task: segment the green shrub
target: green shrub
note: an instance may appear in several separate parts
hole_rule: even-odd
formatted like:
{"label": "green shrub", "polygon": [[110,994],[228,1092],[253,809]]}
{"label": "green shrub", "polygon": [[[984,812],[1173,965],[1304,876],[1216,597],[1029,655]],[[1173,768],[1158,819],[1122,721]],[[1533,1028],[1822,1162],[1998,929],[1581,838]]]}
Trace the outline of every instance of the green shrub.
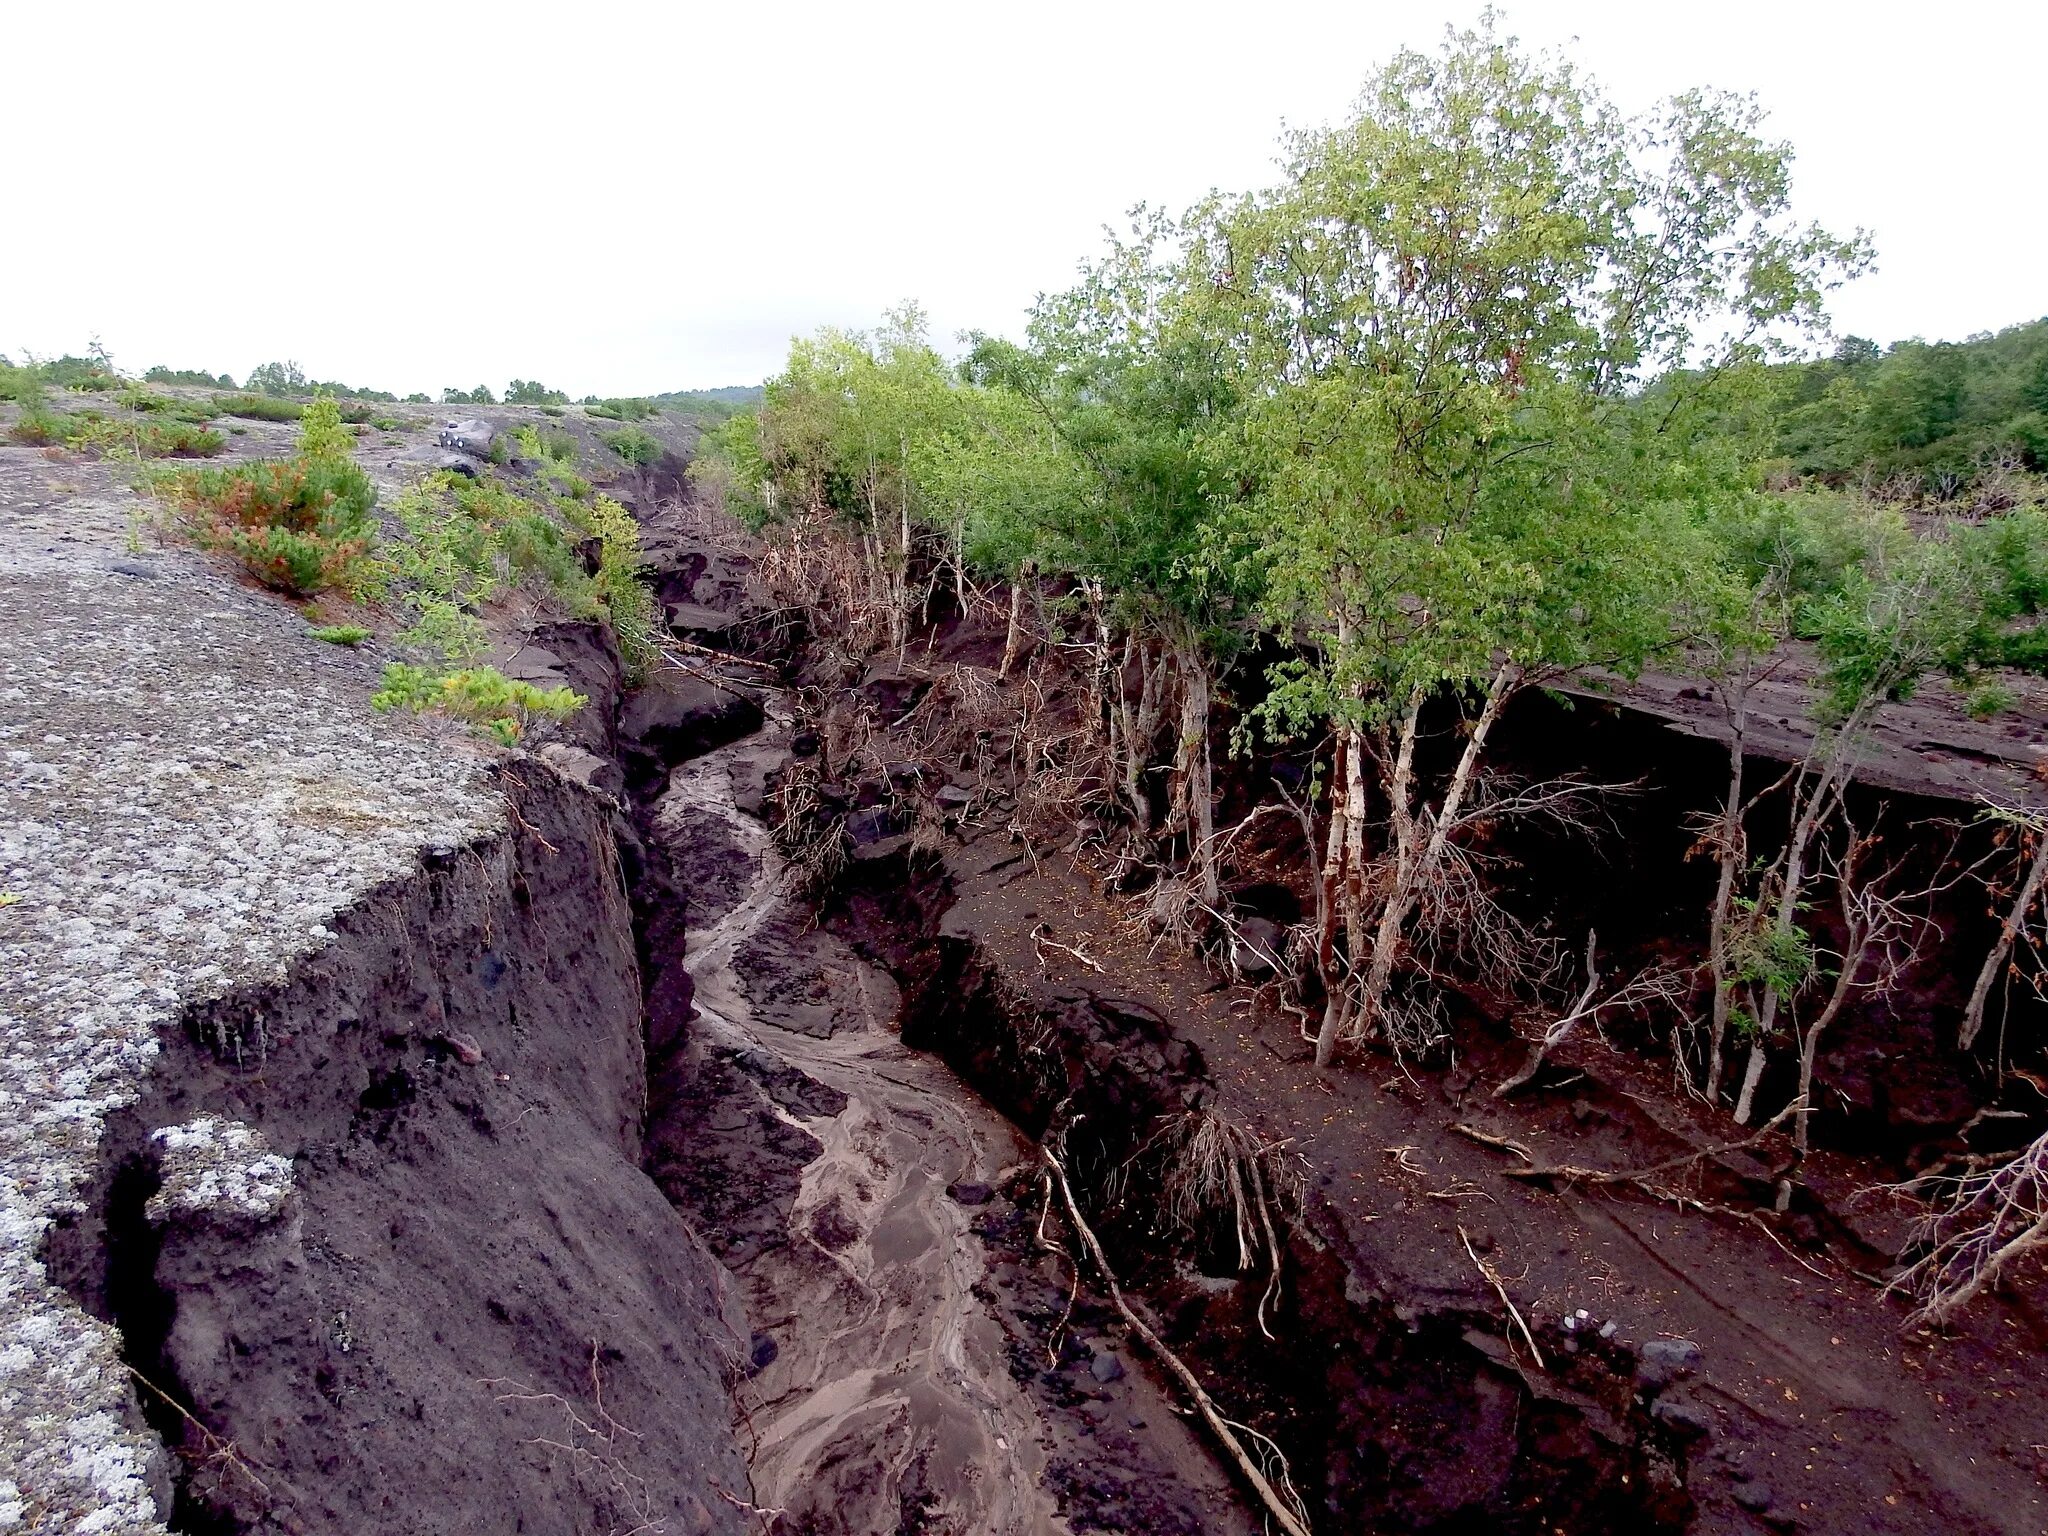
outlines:
{"label": "green shrub", "polygon": [[406,710],[416,713],[432,710],[466,721],[507,746],[516,744],[533,719],[559,721],[576,712],[589,701],[565,686],[545,691],[529,683],[508,678],[493,667],[479,667],[444,673],[396,662],[386,668],[381,685],[370,701],[378,711]]}
{"label": "green shrub", "polygon": [[515,435],[521,451],[534,462],[541,479],[553,492],[581,499],[589,496],[592,485],[575,470],[578,453],[576,441],[568,432],[555,429],[537,430],[529,424],[521,427]]}
{"label": "green shrub", "polygon": [[233,390],[237,387],[232,377],[226,374],[212,376],[201,370],[175,370],[159,365],[147,370],[144,375],[145,381],[151,383],[201,386]]}
{"label": "green shrub", "polygon": [[623,459],[637,466],[645,467],[655,462],[662,453],[661,444],[652,435],[637,427],[629,427],[604,435],[604,442]]}
{"label": "green shrub", "polygon": [[385,416],[379,416],[371,418],[369,425],[376,430],[387,433],[397,433],[406,429],[408,423],[401,419]]}
{"label": "green shrub", "polygon": [[298,451],[292,459],[177,472],[158,482],[188,535],[201,547],[233,555],[257,580],[279,591],[304,597],[335,586],[358,592],[372,573],[369,557],[376,532],[374,485],[349,455],[353,441],[332,399],[323,396],[304,409]]}
{"label": "green shrub", "polygon": [[619,398],[605,399],[587,398],[584,403],[589,415],[625,422],[636,422],[657,415],[659,408],[652,401],[642,398]]}
{"label": "green shrub", "polygon": [[655,598],[643,579],[638,525],[624,506],[611,497],[599,496],[589,507],[566,503],[563,510],[583,531],[599,539],[599,568],[593,580],[597,596],[617,640],[630,680],[637,682],[660,657],[661,616]]}
{"label": "green shrub", "polygon": [[24,405],[16,421],[9,429],[9,435],[15,442],[38,447],[62,444],[71,429],[71,418],[63,413],[52,411],[38,400],[37,402]]}
{"label": "green shrub", "polygon": [[308,632],[311,638],[327,643],[352,648],[358,646],[371,637],[373,631],[360,625],[331,625],[311,628]]}
{"label": "green shrub", "polygon": [[543,404],[540,408],[543,414],[552,417],[558,418],[563,416],[565,412],[563,406],[552,404]]}
{"label": "green shrub", "polygon": [[306,409],[300,402],[267,396],[243,394],[234,396],[217,397],[213,403],[225,414],[243,418],[271,421],[297,421]]}
{"label": "green shrub", "polygon": [[77,424],[64,433],[64,444],[73,450],[104,455],[126,452],[144,458],[213,457],[225,449],[225,439],[203,426],[179,419],[161,420],[112,420],[92,412],[70,419]]}

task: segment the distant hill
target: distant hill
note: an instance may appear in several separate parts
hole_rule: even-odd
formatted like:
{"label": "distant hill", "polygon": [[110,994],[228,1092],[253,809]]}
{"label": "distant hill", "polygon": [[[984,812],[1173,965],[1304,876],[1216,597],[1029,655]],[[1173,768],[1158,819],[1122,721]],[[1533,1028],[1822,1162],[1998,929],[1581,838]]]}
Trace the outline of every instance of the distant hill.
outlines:
{"label": "distant hill", "polygon": [[2001,462],[2048,470],[2048,318],[1955,342],[1902,341],[1886,349],[1861,338],[1848,338],[1829,359],[1774,368],[1782,386],[1774,412],[1778,454],[1796,471],[1837,481],[1865,474],[1912,477],[1939,495],[1966,483]]}
{"label": "distant hill", "polygon": [[707,424],[715,423],[758,406],[764,395],[763,385],[755,384],[670,392],[649,397],[659,406],[695,416]]}

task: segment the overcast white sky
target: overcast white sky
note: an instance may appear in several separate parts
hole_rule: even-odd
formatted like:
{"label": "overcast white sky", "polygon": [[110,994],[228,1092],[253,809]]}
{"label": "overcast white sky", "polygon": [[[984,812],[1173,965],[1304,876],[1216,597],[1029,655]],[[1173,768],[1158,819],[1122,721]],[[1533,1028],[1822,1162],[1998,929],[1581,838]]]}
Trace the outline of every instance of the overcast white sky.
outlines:
{"label": "overcast white sky", "polygon": [[[534,376],[580,397],[756,381],[776,368],[790,335],[826,323],[861,326],[905,296],[925,303],[941,339],[970,328],[1015,332],[1034,294],[1064,285],[1105,224],[1141,198],[1177,209],[1209,188],[1264,184],[1281,124],[1315,125],[1343,114],[1367,73],[1402,43],[1434,47],[1446,22],[1470,22],[1476,3],[1091,3],[581,4],[43,4],[0,7],[9,144],[0,254],[0,353],[79,351],[96,334],[128,369],[157,363],[235,372],[287,356],[321,377],[405,392]],[[1696,83],[1758,92],[1798,152],[1796,202],[1813,218],[1874,231],[1880,266],[1838,298],[1839,328],[1879,338],[1960,336],[2048,314],[2048,209],[2039,180],[2048,7],[2039,0],[1729,0],[1685,6],[1621,0],[1519,0],[1502,11],[1527,41],[1564,44],[1630,109]]]}

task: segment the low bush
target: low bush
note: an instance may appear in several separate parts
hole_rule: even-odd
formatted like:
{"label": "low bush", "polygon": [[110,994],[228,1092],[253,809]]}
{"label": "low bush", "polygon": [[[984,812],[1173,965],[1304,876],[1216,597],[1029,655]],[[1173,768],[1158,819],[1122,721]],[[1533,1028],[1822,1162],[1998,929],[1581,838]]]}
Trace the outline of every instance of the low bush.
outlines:
{"label": "low bush", "polygon": [[662,453],[661,444],[652,435],[637,427],[628,427],[619,431],[605,434],[604,441],[620,458],[641,468],[655,463]]}
{"label": "low bush", "polygon": [[111,419],[92,412],[73,417],[63,436],[64,445],[77,451],[106,455],[126,453],[139,458],[199,458],[215,456],[224,450],[225,438],[201,425],[180,419]]}
{"label": "low bush", "polygon": [[361,625],[330,625],[314,627],[308,631],[311,638],[327,643],[350,648],[358,646],[371,637],[373,631]]}
{"label": "low bush", "polygon": [[637,683],[660,656],[659,639],[664,629],[658,604],[643,578],[638,524],[621,502],[600,495],[588,507],[566,502],[563,511],[586,533],[599,539],[599,564],[592,585],[620,647],[629,680]]}
{"label": "low bush", "polygon": [[201,547],[233,555],[259,582],[293,596],[307,596],[334,587],[358,593],[371,573],[370,551],[376,534],[374,485],[348,455],[352,440],[332,399],[322,397],[305,408],[298,449],[293,459],[176,472],[158,479],[157,485],[186,533]]}
{"label": "low bush", "polygon": [[627,398],[597,399],[593,397],[585,400],[585,407],[589,415],[625,422],[636,422],[657,415],[659,408],[652,400],[641,398]]}
{"label": "low bush", "polygon": [[534,720],[560,721],[575,713],[589,701],[565,686],[546,691],[524,681],[510,679],[493,667],[473,667],[447,673],[397,662],[386,667],[381,686],[370,700],[374,708],[386,712],[401,709],[416,713],[432,710],[467,722],[506,746],[516,745]]}
{"label": "low bush", "polygon": [[16,421],[9,429],[8,435],[16,442],[29,446],[44,447],[62,444],[71,428],[71,418],[63,413],[52,411],[39,402],[33,405],[24,405]]}
{"label": "low bush", "polygon": [[538,475],[548,488],[558,494],[580,499],[589,497],[592,489],[590,482],[580,475],[575,468],[578,455],[576,440],[568,432],[556,429],[537,430],[529,425],[520,427],[516,436],[521,452],[535,464]]}
{"label": "low bush", "polygon": [[301,402],[268,396],[243,394],[216,398],[213,403],[225,414],[243,418],[278,422],[300,420],[306,408]]}

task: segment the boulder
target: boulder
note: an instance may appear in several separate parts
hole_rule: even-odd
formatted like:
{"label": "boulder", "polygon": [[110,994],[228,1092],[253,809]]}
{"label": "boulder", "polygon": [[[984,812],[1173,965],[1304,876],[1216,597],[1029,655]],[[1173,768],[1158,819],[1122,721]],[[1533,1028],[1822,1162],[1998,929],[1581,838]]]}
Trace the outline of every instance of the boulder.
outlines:
{"label": "boulder", "polygon": [[480,459],[489,457],[495,437],[495,429],[487,422],[479,419],[451,420],[445,421],[437,433],[437,446]]}
{"label": "boulder", "polygon": [[1688,1339],[1660,1338],[1645,1342],[1639,1353],[1636,1375],[1638,1383],[1645,1391],[1659,1391],[1673,1382],[1694,1373],[1699,1367],[1703,1356],[1699,1345]]}
{"label": "boulder", "polygon": [[1705,1409],[1695,1403],[1676,1397],[1659,1398],[1651,1410],[1651,1418],[1681,1438],[1690,1440],[1704,1437],[1712,1431],[1712,1421]]}
{"label": "boulder", "polygon": [[1118,1356],[1113,1352],[1105,1350],[1095,1354],[1090,1365],[1090,1374],[1097,1383],[1106,1385],[1121,1379],[1125,1375],[1125,1370]]}
{"label": "boulder", "polygon": [[878,843],[897,834],[899,829],[889,808],[883,805],[874,805],[857,810],[848,816],[844,824],[847,837],[852,846],[857,849]]}

